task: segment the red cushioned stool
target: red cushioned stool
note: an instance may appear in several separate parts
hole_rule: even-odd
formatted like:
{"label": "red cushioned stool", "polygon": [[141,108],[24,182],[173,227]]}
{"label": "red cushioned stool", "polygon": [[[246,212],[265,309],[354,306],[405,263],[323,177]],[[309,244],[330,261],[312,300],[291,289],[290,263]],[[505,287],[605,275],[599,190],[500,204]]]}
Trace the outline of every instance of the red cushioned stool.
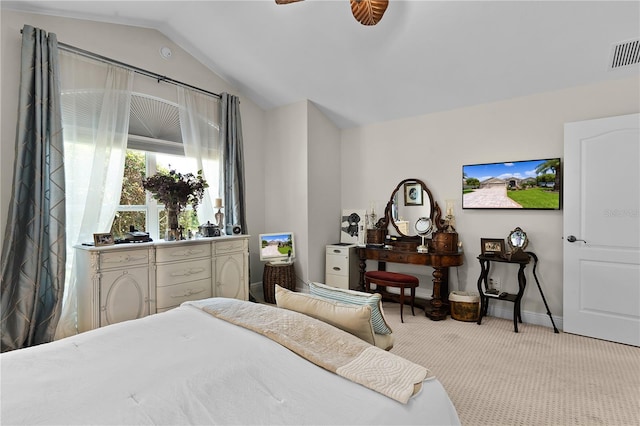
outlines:
{"label": "red cushioned stool", "polygon": [[376,286],[395,287],[400,289],[400,309],[401,321],[403,324],[403,309],[405,293],[405,288],[410,288],[411,291],[410,296],[412,315],[414,315],[415,288],[419,286],[419,281],[417,277],[405,274],[383,271],[369,271],[365,273],[365,287],[367,292],[371,292],[370,286],[373,282]]}

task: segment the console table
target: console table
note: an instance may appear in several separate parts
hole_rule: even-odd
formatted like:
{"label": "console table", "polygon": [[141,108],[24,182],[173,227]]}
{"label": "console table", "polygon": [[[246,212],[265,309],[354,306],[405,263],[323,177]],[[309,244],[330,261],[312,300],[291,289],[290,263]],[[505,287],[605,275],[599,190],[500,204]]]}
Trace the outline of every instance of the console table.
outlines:
{"label": "console table", "polygon": [[[491,298],[508,301],[514,303],[514,312],[513,316],[514,332],[518,333],[518,322],[522,323],[521,312],[521,300],[526,287],[525,269],[532,258],[534,262],[533,271],[534,277],[554,329],[554,333],[559,333],[552,316],[536,274],[538,259],[534,252],[520,252],[527,254],[518,258],[508,258],[497,256],[481,255],[477,256],[481,266],[481,273],[477,284],[481,302],[480,313],[476,324],[481,324],[482,317],[487,315],[489,300]],[[487,283],[491,262],[495,262],[513,264],[519,265],[517,276],[518,280],[518,293],[505,293],[493,294],[487,293]]]}
{"label": "console table", "polygon": [[433,292],[431,301],[425,308],[425,314],[432,320],[440,320],[445,319],[449,312],[449,306],[448,297],[449,293],[448,284],[448,268],[454,266],[459,266],[463,264],[463,253],[458,252],[454,253],[420,253],[416,251],[407,251],[396,249],[386,249],[382,247],[359,247],[358,252],[360,263],[360,273],[359,290],[364,290],[364,274],[366,271],[366,260],[374,260],[378,261],[378,270],[386,271],[386,262],[395,263],[430,266],[434,269],[433,274]]}

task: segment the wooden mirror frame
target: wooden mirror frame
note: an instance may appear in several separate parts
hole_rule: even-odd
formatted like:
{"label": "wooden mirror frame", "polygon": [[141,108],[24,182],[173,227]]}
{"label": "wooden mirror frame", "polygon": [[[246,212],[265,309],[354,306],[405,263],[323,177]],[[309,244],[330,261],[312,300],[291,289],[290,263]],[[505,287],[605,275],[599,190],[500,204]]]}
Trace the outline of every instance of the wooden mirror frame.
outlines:
{"label": "wooden mirror frame", "polygon": [[[528,239],[527,235],[520,227],[516,227],[513,231],[510,232],[507,238],[507,243],[511,250],[511,252],[515,252],[519,250],[524,251],[528,244]],[[517,238],[520,240],[519,244],[513,241]]]}
{"label": "wooden mirror frame", "polygon": [[[398,234],[399,239],[406,241],[420,241],[420,235],[406,235],[401,232],[392,217],[392,210],[396,194],[400,191],[404,189],[404,185],[408,183],[415,183],[420,184],[423,190],[423,205],[429,205],[430,209],[430,213],[429,216],[432,221],[434,228],[434,232],[444,230],[446,227],[446,223],[444,219],[442,219],[442,213],[438,203],[434,201],[434,198],[430,190],[422,180],[414,178],[409,178],[401,181],[392,192],[389,200],[385,208],[385,214],[380,227],[386,230],[391,223]],[[428,196],[428,200],[424,199],[424,192]]]}

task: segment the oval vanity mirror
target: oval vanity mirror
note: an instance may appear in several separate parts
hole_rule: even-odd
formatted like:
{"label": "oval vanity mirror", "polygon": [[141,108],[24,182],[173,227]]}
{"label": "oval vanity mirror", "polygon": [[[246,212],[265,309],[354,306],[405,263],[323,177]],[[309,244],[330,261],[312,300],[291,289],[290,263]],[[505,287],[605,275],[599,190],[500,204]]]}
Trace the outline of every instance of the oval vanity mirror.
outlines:
{"label": "oval vanity mirror", "polygon": [[528,239],[526,234],[520,227],[516,227],[509,235],[507,239],[507,242],[512,252],[515,252],[519,250],[525,251],[524,250],[528,244]]}
{"label": "oval vanity mirror", "polygon": [[417,179],[406,179],[401,181],[392,193],[386,209],[387,219],[393,226],[400,237],[412,237],[417,239],[419,235],[415,226],[420,218],[427,218],[431,220],[431,225],[433,225],[434,215],[435,211],[433,198],[430,191],[423,182]]}

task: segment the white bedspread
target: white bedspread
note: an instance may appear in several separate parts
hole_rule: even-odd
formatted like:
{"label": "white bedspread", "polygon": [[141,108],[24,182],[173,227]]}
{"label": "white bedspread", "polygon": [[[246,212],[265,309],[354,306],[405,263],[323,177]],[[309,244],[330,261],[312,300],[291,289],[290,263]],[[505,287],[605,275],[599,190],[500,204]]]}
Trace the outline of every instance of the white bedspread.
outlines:
{"label": "white bedspread", "polygon": [[216,318],[192,306],[186,305],[167,312],[95,330],[48,344],[2,354],[0,360],[1,369],[0,420],[1,425],[53,424],[111,424],[115,425],[152,424],[297,424],[413,424],[436,425],[459,424],[456,411],[438,380],[425,381],[422,391],[405,405],[314,365],[264,336]]}

